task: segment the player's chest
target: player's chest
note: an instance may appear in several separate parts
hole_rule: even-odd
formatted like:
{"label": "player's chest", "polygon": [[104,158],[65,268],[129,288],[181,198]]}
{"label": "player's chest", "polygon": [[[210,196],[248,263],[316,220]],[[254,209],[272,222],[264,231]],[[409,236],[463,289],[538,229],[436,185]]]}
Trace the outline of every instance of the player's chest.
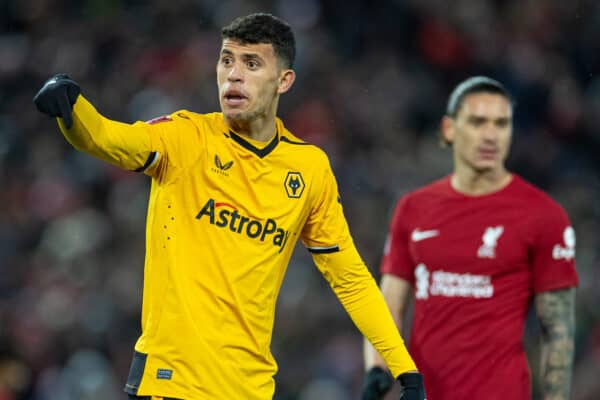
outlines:
{"label": "player's chest", "polygon": [[310,170],[301,164],[295,163],[273,154],[261,157],[248,152],[235,151],[225,146],[208,149],[193,167],[183,173],[182,178],[177,184],[179,193],[185,193],[183,197],[190,207],[213,214],[218,218],[228,219],[245,217],[251,220],[261,221],[274,220],[289,226],[304,219],[307,213],[310,187],[313,183]]}
{"label": "player's chest", "polygon": [[477,273],[493,269],[500,273],[504,270],[523,267],[528,262],[530,243],[532,239],[528,219],[521,210],[511,207],[503,207],[492,209],[485,207],[475,207],[459,209],[447,208],[443,210],[422,213],[410,224],[408,237],[410,254],[415,264],[422,263],[430,267],[453,272],[461,272]]}

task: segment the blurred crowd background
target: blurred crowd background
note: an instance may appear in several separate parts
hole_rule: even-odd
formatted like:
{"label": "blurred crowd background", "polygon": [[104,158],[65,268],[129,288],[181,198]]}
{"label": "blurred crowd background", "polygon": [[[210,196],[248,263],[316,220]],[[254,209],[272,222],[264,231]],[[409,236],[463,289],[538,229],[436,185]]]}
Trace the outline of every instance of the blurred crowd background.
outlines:
{"label": "blurred crowd background", "polygon": [[[119,170],[74,151],[61,136],[54,122],[36,111],[31,99],[47,78],[64,71],[81,84],[84,94],[108,117],[128,122],[148,119],[183,108],[203,113],[218,110],[215,69],[220,42],[220,27],[240,15],[258,11],[269,11],[286,19],[296,31],[298,43],[297,80],[291,92],[282,98],[279,114],[293,133],[327,150],[337,175],[346,213],[356,244],[376,278],[392,206],[400,195],[451,171],[451,152],[438,146],[438,124],[451,88],[469,75],[486,74],[505,83],[517,100],[510,168],[548,192],[567,209],[577,233],[577,266],[581,280],[577,298],[576,356],[573,383],[574,400],[600,400],[600,178],[600,2],[593,0],[381,0],[376,2],[321,0],[1,0],[0,5],[0,400],[63,400],[120,399],[140,325],[145,216],[149,182],[146,176]],[[299,244],[280,295],[272,349],[280,364],[276,400],[357,399],[362,379],[361,338],[303,248]],[[533,376],[537,381],[540,331],[531,315],[525,337]]]}

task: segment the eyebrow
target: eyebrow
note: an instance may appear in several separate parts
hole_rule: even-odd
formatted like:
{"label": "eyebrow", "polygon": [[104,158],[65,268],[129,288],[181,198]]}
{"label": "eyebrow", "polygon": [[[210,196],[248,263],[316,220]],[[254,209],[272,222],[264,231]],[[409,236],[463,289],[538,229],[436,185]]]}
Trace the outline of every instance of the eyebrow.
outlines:
{"label": "eyebrow", "polygon": [[[257,59],[262,60],[262,57],[257,53],[242,53],[241,56],[241,58],[246,59],[253,59],[253,58]],[[222,49],[221,52],[221,54],[230,55],[234,55],[234,53],[230,50],[226,49]]]}
{"label": "eyebrow", "polygon": [[508,122],[511,120],[511,116],[489,117],[491,116],[473,114],[466,117],[471,121],[483,121],[504,122]]}

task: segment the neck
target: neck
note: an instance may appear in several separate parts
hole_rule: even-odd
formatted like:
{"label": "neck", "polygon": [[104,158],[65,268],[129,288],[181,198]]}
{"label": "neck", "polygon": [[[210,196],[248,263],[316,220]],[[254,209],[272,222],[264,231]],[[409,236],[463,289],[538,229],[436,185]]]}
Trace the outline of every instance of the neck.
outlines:
{"label": "neck", "polygon": [[512,174],[503,167],[498,170],[480,171],[476,171],[470,168],[456,168],[451,179],[451,184],[454,189],[461,193],[469,195],[483,195],[495,192],[505,187],[512,180]]}
{"label": "neck", "polygon": [[259,117],[250,121],[241,121],[237,120],[228,122],[229,127],[235,132],[240,135],[245,136],[253,140],[265,142],[271,140],[276,133],[277,129],[274,117],[268,118]]}
{"label": "neck", "polygon": [[250,139],[263,142],[267,142],[273,138],[277,131],[276,124],[276,112],[278,104],[278,97],[275,97],[271,103],[264,109],[248,116],[246,119],[226,119],[229,126],[233,131]]}

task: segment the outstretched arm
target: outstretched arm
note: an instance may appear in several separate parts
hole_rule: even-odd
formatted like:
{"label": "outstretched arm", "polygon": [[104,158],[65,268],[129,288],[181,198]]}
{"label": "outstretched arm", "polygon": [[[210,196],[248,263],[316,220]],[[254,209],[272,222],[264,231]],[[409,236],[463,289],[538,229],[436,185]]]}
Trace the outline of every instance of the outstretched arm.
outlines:
{"label": "outstretched arm", "polygon": [[541,374],[542,390],[544,400],[566,400],[570,399],[574,346],[575,314],[574,308],[575,288],[538,293],[535,297],[535,308],[542,330]]}
{"label": "outstretched arm", "polygon": [[[353,321],[362,333],[382,356],[393,377],[399,380],[403,388],[402,400],[421,400],[425,398],[423,380],[406,348],[386,303],[370,272],[361,258],[351,238],[338,193],[337,184],[327,160],[323,157],[323,178],[316,181],[322,184],[316,184],[312,187],[311,195],[314,202],[309,216],[302,231],[302,239],[308,250],[312,252],[315,263],[328,282]],[[363,400],[378,400],[385,389],[380,383],[389,387],[390,378],[386,380],[384,369],[374,370],[375,375],[370,373],[366,375],[373,378],[368,383],[369,387],[376,386],[376,390],[363,393]]]}
{"label": "outstretched arm", "polygon": [[425,400],[425,395],[422,375],[418,373],[414,362],[408,352],[382,295],[369,271],[360,258],[353,245],[344,250],[327,254],[314,254],[313,258],[318,267],[329,282],[336,295],[356,325],[365,337],[382,357],[390,371],[391,375],[381,368],[373,368],[367,374],[362,396],[362,400],[380,400],[393,382],[392,376],[398,379],[402,387],[402,400]]}
{"label": "outstretched arm", "polygon": [[[380,284],[380,289],[387,304],[399,333],[402,333],[402,321],[407,308],[411,287],[409,282],[393,275],[383,274]],[[365,369],[368,370],[376,366],[381,367],[385,367],[385,362],[381,356],[374,348],[366,338],[364,341],[364,357]]]}
{"label": "outstretched arm", "polygon": [[316,264],[330,284],[333,290],[355,324],[361,332],[382,357],[392,374],[396,377],[403,373],[417,369],[404,344],[384,299],[375,282],[353,245],[341,251],[325,254],[313,254],[313,258]]}
{"label": "outstretched arm", "polygon": [[78,84],[65,74],[58,74],[47,81],[34,98],[34,103],[41,112],[56,118],[59,126],[67,141],[77,149],[125,169],[142,171],[158,152],[152,145],[148,124],[143,123],[127,124],[111,120],[101,115],[82,95]]}

